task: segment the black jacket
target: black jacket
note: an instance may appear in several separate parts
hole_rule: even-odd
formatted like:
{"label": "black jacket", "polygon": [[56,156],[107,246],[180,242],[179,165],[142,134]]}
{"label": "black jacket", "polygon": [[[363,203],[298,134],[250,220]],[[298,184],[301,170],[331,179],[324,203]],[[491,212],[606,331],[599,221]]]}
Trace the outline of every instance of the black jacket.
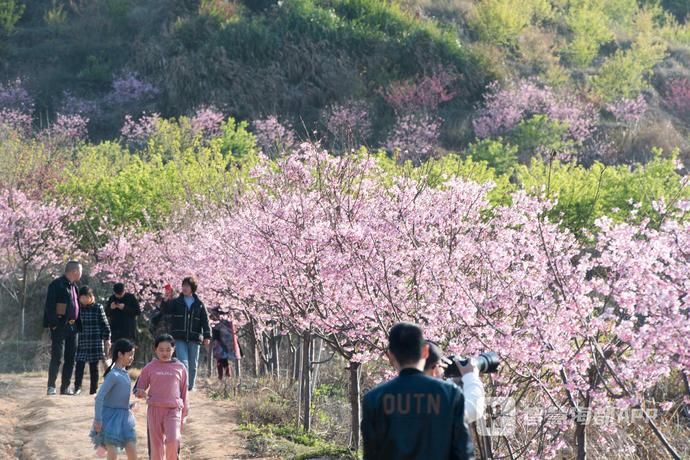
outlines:
{"label": "black jacket", "polygon": [[[136,316],[140,315],[141,311],[139,303],[134,295],[130,293],[126,293],[120,300],[115,295],[111,295],[106,304],[106,312],[112,333],[112,340],[114,341],[120,338],[127,338],[133,340],[136,338]],[[121,310],[111,308],[113,303],[123,303],[125,307]]]}
{"label": "black jacket", "polygon": [[[43,327],[47,327],[51,328],[60,326],[67,322],[70,310],[72,307],[72,299],[70,287],[72,284],[64,275],[49,283],[44,310]],[[64,315],[57,315],[57,303],[62,303],[66,304],[66,310]],[[79,317],[76,324],[79,331],[81,328],[81,322]],[[78,291],[78,287],[75,283],[75,287]]]}
{"label": "black jacket", "polygon": [[163,300],[161,304],[161,311],[165,314],[172,315],[171,329],[170,334],[177,340],[200,342],[204,339],[211,339],[211,332],[208,319],[208,314],[206,308],[199,298],[194,294],[194,302],[191,308],[187,308],[184,297],[181,293],[178,297],[169,301]]}
{"label": "black jacket", "polygon": [[364,460],[444,460],[448,459],[459,460],[474,459],[474,448],[464,418],[464,396],[461,389],[452,383],[427,376],[417,369],[403,369],[395,379],[375,387],[365,395],[362,406],[363,416],[361,424],[364,452]]}

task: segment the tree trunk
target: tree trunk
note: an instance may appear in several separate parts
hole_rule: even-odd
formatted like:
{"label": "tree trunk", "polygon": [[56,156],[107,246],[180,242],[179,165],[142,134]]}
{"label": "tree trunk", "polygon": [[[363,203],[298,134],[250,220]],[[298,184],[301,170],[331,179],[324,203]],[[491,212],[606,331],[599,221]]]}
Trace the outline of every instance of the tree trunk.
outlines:
{"label": "tree trunk", "polygon": [[250,332],[249,336],[250,342],[252,349],[252,366],[253,372],[255,377],[259,378],[259,350],[258,341],[256,336],[256,332],[252,321],[250,324]]}
{"label": "tree trunk", "polygon": [[300,342],[300,338],[301,337],[297,336],[293,354],[293,373],[292,375],[293,381],[297,382],[300,378],[300,373],[301,363],[300,359],[301,353]]}
{"label": "tree trunk", "polygon": [[271,333],[270,344],[271,362],[272,372],[275,377],[278,378],[280,377],[279,348],[279,334],[276,333],[276,329],[273,329]]}
{"label": "tree trunk", "polygon": [[305,432],[309,432],[311,427],[311,362],[312,340],[311,333],[308,331],[304,333],[302,360],[303,399],[303,428]]}
{"label": "tree trunk", "polygon": [[27,276],[28,268],[25,263],[22,270],[22,278],[21,309],[21,317],[20,336],[23,341],[25,334],[25,312],[26,308],[27,286]]}
{"label": "tree trunk", "polygon": [[361,409],[361,389],[360,385],[361,363],[354,362],[350,362],[349,375],[350,379],[349,386],[349,396],[351,411],[351,447],[356,453],[360,447],[360,431]]}
{"label": "tree trunk", "polygon": [[585,423],[577,423],[576,427],[575,436],[575,442],[577,446],[577,460],[587,460],[587,448],[586,444],[587,442],[586,427]]}
{"label": "tree trunk", "polygon": [[302,348],[300,336],[297,336],[297,352],[295,357],[296,359],[296,367],[298,387],[297,408],[296,413],[297,417],[296,420],[296,426],[299,427],[300,426],[301,418],[303,394],[303,374],[302,357],[301,348]]}
{"label": "tree trunk", "polygon": [[[313,366],[312,377],[311,391],[313,395],[314,390],[318,384],[318,377],[323,346],[323,340],[319,338],[318,343],[318,350],[315,355],[315,359],[311,361],[317,363]],[[312,355],[314,355],[314,350],[312,350]]]}

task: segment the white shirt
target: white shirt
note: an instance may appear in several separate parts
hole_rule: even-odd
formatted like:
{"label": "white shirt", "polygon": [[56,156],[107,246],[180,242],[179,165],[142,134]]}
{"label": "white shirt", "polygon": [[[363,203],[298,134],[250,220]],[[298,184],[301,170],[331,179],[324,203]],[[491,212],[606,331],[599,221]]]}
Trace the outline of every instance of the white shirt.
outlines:
{"label": "white shirt", "polygon": [[466,374],[462,378],[462,386],[465,399],[465,409],[464,414],[467,424],[475,422],[483,417],[485,409],[485,396],[484,387],[479,375],[479,370],[475,367],[474,371]]}

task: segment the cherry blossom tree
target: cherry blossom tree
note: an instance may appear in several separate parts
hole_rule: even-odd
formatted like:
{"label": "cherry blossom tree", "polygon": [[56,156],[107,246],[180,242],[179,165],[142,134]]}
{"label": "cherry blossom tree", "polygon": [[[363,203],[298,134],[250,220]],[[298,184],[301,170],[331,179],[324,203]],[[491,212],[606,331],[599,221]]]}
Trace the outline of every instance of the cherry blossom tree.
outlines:
{"label": "cherry blossom tree", "polygon": [[[313,145],[303,144],[296,153],[273,162],[262,158],[250,173],[242,193],[224,205],[183,211],[158,233],[131,232],[112,239],[100,255],[99,269],[115,278],[126,277],[145,297],[154,298],[163,284],[193,273],[201,279],[206,301],[246,320],[256,332],[275,327],[302,338],[302,424],[309,429],[311,347],[317,337],[348,362],[350,372],[353,446],[358,446],[359,378],[363,363],[377,359],[386,346],[386,332],[395,321],[410,320],[424,326],[425,334],[455,352],[470,353],[494,349],[502,357],[502,367],[489,386],[490,393],[544,408],[553,416],[542,418],[536,426],[520,424],[520,436],[501,438],[496,448],[532,458],[555,458],[569,445],[575,446],[578,458],[585,458],[589,446],[603,452],[614,447],[600,435],[596,443],[588,442],[588,420],[594,410],[636,408],[671,455],[677,454],[647,411],[649,390],[675,372],[690,369],[688,311],[690,229],[686,219],[690,204],[681,202],[668,211],[662,202],[655,205],[664,216],[661,223],[615,224],[605,218],[598,221],[597,233],[583,240],[546,217],[554,203],[517,191],[505,206],[491,206],[487,196],[493,185],[449,178],[434,188],[424,178],[394,177],[388,180],[373,160],[363,153],[333,157]],[[617,430],[612,423],[598,432]]]}
{"label": "cherry blossom tree", "polygon": [[74,209],[61,207],[57,205],[30,198],[22,191],[15,189],[0,190],[0,287],[19,305],[21,313],[19,336],[23,338],[25,329],[25,314],[30,291],[39,279],[65,261],[78,256],[76,246],[67,229],[69,224],[76,216]]}

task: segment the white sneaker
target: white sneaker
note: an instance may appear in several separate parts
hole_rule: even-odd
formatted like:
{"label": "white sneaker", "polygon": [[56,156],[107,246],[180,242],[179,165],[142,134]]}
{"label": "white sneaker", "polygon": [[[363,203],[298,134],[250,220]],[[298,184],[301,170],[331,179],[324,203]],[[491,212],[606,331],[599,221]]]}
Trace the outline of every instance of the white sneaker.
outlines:
{"label": "white sneaker", "polygon": [[55,387],[48,387],[47,391],[47,395],[55,395],[57,394],[56,389]]}

